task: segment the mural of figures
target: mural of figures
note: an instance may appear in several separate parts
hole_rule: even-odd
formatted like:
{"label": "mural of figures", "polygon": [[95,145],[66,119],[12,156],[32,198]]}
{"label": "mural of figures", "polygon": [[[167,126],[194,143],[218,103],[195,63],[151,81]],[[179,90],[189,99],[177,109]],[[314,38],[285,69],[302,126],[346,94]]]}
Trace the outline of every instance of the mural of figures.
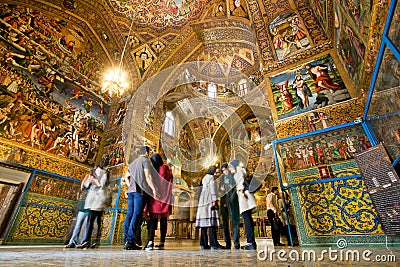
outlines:
{"label": "mural of figures", "polygon": [[290,14],[282,14],[275,18],[271,24],[269,24],[269,29],[270,35],[278,60],[281,60],[298,52],[311,47],[310,45],[310,41],[307,35],[306,31],[297,14],[292,13]]}
{"label": "mural of figures", "polygon": [[[389,48],[386,47],[379,71],[375,86],[374,87],[374,92],[384,91],[390,89],[393,91],[393,96],[395,101],[399,102],[399,96],[395,97],[395,92],[398,92],[400,87],[400,67],[399,62]],[[396,105],[398,109],[399,109],[399,105]]]}
{"label": "mural of figures", "polygon": [[286,170],[288,172],[311,168],[321,165],[332,164],[353,159],[355,153],[368,149],[371,145],[367,137],[362,129],[341,129],[341,130],[320,135],[301,139],[288,142],[281,146],[279,150]]}
{"label": "mural of figures", "polygon": [[111,0],[110,5],[115,10],[113,11],[121,15],[130,15],[136,18],[138,18],[137,27],[149,27],[160,32],[168,28],[180,28],[187,24],[190,21],[198,19],[206,5],[210,1],[206,0],[152,0],[144,2],[142,1],[134,1],[130,2],[123,0]]}
{"label": "mural of figures", "polygon": [[342,80],[330,55],[326,55],[317,59],[276,75],[269,77],[278,116],[279,120],[285,118],[295,115],[341,102],[351,98]]}
{"label": "mural of figures", "polygon": [[75,200],[77,196],[76,195],[79,191],[80,185],[79,183],[54,177],[50,177],[43,175],[36,175],[32,181],[29,191],[35,193],[50,196],[71,200]]}
{"label": "mural of figures", "polygon": [[316,12],[319,16],[321,20],[324,25],[327,23],[327,1],[329,0],[313,0],[311,1],[313,6],[317,12]]}
{"label": "mural of figures", "polygon": [[230,0],[230,12],[232,16],[242,17],[245,18],[249,18],[248,15],[248,13],[246,5],[246,1],[236,0]]}
{"label": "mural of figures", "polygon": [[353,24],[358,26],[357,32],[359,33],[361,37],[366,39],[368,36],[369,29],[371,21],[371,16],[373,5],[371,0],[366,0],[362,1],[356,0],[341,0],[340,3],[345,12],[347,13],[348,17],[352,19]]}
{"label": "mural of figures", "polygon": [[[91,79],[98,79],[93,74],[100,71],[97,60],[92,57],[90,46],[82,32],[73,25],[67,25],[64,21],[53,18],[48,18],[39,12],[21,7],[13,8],[5,4],[0,4],[0,57],[3,61],[0,68],[0,136],[15,141],[33,148],[45,151],[87,164],[94,164],[108,112],[108,103],[100,91],[92,86]],[[88,93],[95,90],[98,94]]]}
{"label": "mural of figures", "polygon": [[400,122],[399,115],[385,118],[381,118],[377,120],[370,120],[371,126],[379,141],[383,143],[389,155],[394,159],[400,156]]}
{"label": "mural of figures", "polygon": [[360,81],[363,65],[365,53],[365,46],[363,42],[359,37],[354,31],[342,13],[337,5],[335,7],[335,11],[336,45],[336,49],[340,59],[351,77],[356,83]]}
{"label": "mural of figures", "polygon": [[399,51],[400,49],[400,29],[398,26],[400,23],[400,8],[398,4],[395,9],[391,24],[391,25],[389,29],[388,36],[393,43],[397,48]]}

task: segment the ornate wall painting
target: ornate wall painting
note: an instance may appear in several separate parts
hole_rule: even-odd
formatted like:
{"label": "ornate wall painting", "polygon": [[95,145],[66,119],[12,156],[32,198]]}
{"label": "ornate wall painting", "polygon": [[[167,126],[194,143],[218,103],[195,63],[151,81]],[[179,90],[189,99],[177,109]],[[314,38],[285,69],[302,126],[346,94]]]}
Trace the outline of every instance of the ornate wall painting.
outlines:
{"label": "ornate wall painting", "polygon": [[327,11],[328,13],[327,6],[327,1],[330,1],[328,0],[311,0],[311,3],[319,17],[322,23],[322,25],[326,25],[327,23]]}
{"label": "ornate wall painting", "polygon": [[240,0],[229,0],[229,5],[231,17],[232,16],[247,18],[247,19],[249,18],[248,14],[248,10],[246,5],[246,1]]}
{"label": "ornate wall painting", "polygon": [[360,1],[356,0],[341,0],[340,3],[342,8],[354,26],[358,28],[353,29],[353,31],[357,32],[361,38],[365,41],[368,39],[368,34],[370,30],[370,26],[372,17],[373,1],[371,0]]}
{"label": "ornate wall painting", "polygon": [[[398,97],[395,92],[399,90],[400,86],[400,63],[388,47],[386,47],[384,53],[381,64],[379,70],[377,79],[374,88],[374,93],[387,90],[393,90],[393,96],[397,96],[391,101],[400,101]],[[380,103],[375,103],[378,104]]]}
{"label": "ornate wall painting", "polygon": [[214,18],[215,17],[226,17],[227,15],[227,10],[226,12],[227,7],[226,2],[227,1],[223,0],[216,5],[215,5],[213,13]]}
{"label": "ornate wall painting", "polygon": [[396,159],[400,154],[400,122],[399,109],[397,115],[393,116],[380,118],[378,119],[374,119],[369,121],[372,128],[379,141],[383,143],[386,149],[392,160]]}
{"label": "ornate wall painting", "polygon": [[2,4],[0,10],[4,17],[0,20],[2,40],[0,42],[0,54],[4,62],[0,69],[0,107],[2,111],[0,123],[0,130],[2,136],[36,148],[87,164],[93,164],[96,155],[107,116],[109,98],[101,92],[100,88],[93,86],[92,80],[97,82],[98,76],[94,74],[99,72],[101,66],[94,56],[91,44],[83,32],[78,28],[59,19],[47,17],[40,12],[21,7],[13,8],[11,13],[8,5]]}
{"label": "ornate wall painting", "polygon": [[353,99],[341,103],[314,111],[304,113],[298,116],[291,117],[287,119],[281,120],[275,123],[277,138],[284,138],[318,130],[345,123],[351,121],[353,121],[362,116],[364,107],[358,99]]}
{"label": "ornate wall painting", "polygon": [[277,17],[270,23],[268,27],[270,35],[278,60],[281,60],[292,55],[311,47],[309,37],[308,39],[307,32],[298,15],[294,13],[287,14],[283,13]]}
{"label": "ornate wall painting", "polygon": [[154,53],[147,44],[143,46],[142,46],[135,50],[131,52],[133,58],[134,58],[139,70],[141,76],[143,76],[152,63],[156,58],[156,56]]}
{"label": "ornate wall painting", "polygon": [[361,127],[349,127],[337,131],[333,131],[315,136],[293,140],[279,145],[278,151],[282,160],[285,173],[312,168],[314,169],[318,166],[323,166],[345,161],[353,160],[354,154],[367,149],[372,146]]}
{"label": "ornate wall painting", "polygon": [[278,119],[283,119],[309,111],[342,102],[351,98],[330,55],[329,54],[273,76],[269,77]]}
{"label": "ornate wall painting", "polygon": [[336,46],[335,48],[343,65],[352,79],[354,80],[355,84],[359,84],[358,82],[360,81],[364,63],[365,51],[365,46],[362,40],[358,35],[340,10],[340,9],[335,3],[335,34]]}
{"label": "ornate wall painting", "polygon": [[392,19],[391,25],[389,29],[388,36],[392,43],[396,46],[399,51],[400,49],[400,28],[397,26],[400,25],[400,9],[399,5],[397,5],[394,12]]}
{"label": "ornate wall painting", "polygon": [[181,28],[191,21],[198,19],[203,12],[206,6],[211,0],[201,0],[197,1],[193,0],[161,0],[139,1],[133,1],[133,2],[121,0],[108,0],[111,7],[118,14],[128,17],[132,16],[136,19],[135,26],[141,28],[150,28],[158,32],[164,31],[169,28],[179,29]]}

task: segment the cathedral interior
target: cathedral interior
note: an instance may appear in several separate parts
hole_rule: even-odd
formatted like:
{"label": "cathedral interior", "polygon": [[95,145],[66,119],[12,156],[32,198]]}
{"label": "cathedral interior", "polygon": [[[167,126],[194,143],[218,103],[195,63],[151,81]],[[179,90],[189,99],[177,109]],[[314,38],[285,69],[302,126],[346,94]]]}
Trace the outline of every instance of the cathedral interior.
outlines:
{"label": "cathedral interior", "polygon": [[[152,0],[148,1],[130,0],[2,0],[0,7],[0,260],[6,259],[3,248],[25,247],[24,254],[43,246],[61,248],[71,230],[79,188],[84,175],[98,164],[105,165],[109,174],[108,185],[112,193],[112,204],[104,211],[101,247],[122,247],[127,206],[126,187],[121,178],[130,163],[138,156],[136,147],[147,144],[153,153],[159,153],[171,167],[174,178],[174,206],[168,220],[167,236],[181,250],[198,243],[199,233],[194,224],[199,185],[209,166],[224,164],[236,158],[252,177],[258,209],[253,215],[257,241],[272,237],[267,216],[266,196],[274,185],[290,200],[285,210],[291,211],[294,226],[284,243],[301,248],[335,246],[344,238],[348,245],[386,247],[400,245],[400,192],[399,181],[400,143],[400,29],[400,7],[397,0]],[[238,263],[237,255],[223,259],[214,253],[212,261],[230,264],[230,259]],[[190,264],[202,265],[193,254]],[[242,225],[239,233],[245,238]],[[75,266],[82,262],[70,261]]]}

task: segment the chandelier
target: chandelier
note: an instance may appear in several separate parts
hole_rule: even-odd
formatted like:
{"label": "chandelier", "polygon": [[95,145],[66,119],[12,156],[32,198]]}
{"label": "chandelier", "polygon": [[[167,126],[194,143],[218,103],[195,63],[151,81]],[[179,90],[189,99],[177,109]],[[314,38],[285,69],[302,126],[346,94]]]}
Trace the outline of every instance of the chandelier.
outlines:
{"label": "chandelier", "polygon": [[129,85],[127,79],[126,72],[122,70],[122,64],[124,56],[129,40],[133,26],[134,22],[134,18],[132,15],[131,23],[129,31],[121,56],[118,68],[111,69],[104,75],[102,83],[102,91],[107,92],[111,97],[115,96],[117,97],[121,97]]}

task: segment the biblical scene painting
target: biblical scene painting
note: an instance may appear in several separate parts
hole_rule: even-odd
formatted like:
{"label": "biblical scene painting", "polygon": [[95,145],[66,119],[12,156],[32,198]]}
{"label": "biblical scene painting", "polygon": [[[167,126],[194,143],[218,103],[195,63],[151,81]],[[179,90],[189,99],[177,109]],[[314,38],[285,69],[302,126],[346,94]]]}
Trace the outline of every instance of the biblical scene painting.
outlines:
{"label": "biblical scene painting", "polygon": [[365,53],[365,46],[362,40],[358,35],[353,29],[342,13],[337,5],[335,5],[335,17],[336,47],[337,53],[340,59],[345,67],[347,71],[350,76],[356,83],[360,81],[363,65]]}
{"label": "biblical scene painting", "polygon": [[327,106],[335,104],[350,99],[350,96],[330,55],[326,55],[317,59],[298,66],[282,73],[269,77],[277,113],[279,119],[282,119]]}
{"label": "biblical scene painting", "polygon": [[305,28],[298,15],[294,13],[289,14],[282,14],[275,18],[269,26],[270,37],[273,42],[273,44],[278,60],[281,60],[291,55],[298,53],[298,52],[311,47],[310,45],[310,41],[306,33]]}
{"label": "biblical scene painting", "polygon": [[313,6],[316,11],[316,12],[324,25],[326,24],[327,20],[327,1],[329,0],[311,0]]}
{"label": "biblical scene painting", "polygon": [[0,72],[0,136],[16,142],[86,164],[94,164],[107,116],[110,97],[101,90],[99,78],[96,74],[102,72],[99,61],[96,57],[90,42],[81,29],[61,19],[47,17],[40,12],[27,8],[13,5],[1,4],[0,9]]}
{"label": "biblical scene painting", "polygon": [[359,26],[356,30],[365,41],[368,37],[369,29],[371,21],[371,17],[373,5],[372,0],[366,0],[362,1],[356,0],[341,0],[340,3],[345,12],[352,21],[354,25]]}
{"label": "biblical scene painting", "polygon": [[341,130],[307,138],[298,139],[281,145],[279,149],[285,169],[288,172],[310,168],[314,167],[327,165],[353,159],[354,158],[354,154],[368,149],[371,145],[367,137],[361,128],[355,129],[346,128]]}
{"label": "biblical scene painting", "polygon": [[397,94],[400,88],[400,67],[399,62],[391,51],[388,47],[386,47],[379,70],[377,79],[374,88],[374,92],[377,92],[387,90],[393,90],[392,97],[393,97],[392,101],[397,101],[399,104],[399,97]]}
{"label": "biblical scene painting", "polygon": [[168,28],[174,28],[178,29],[186,25],[190,21],[198,19],[205,7],[210,1],[208,0],[156,0],[142,1],[136,0],[132,1],[120,0],[109,0],[111,6],[116,13],[135,18],[137,27],[143,27],[147,28],[149,27],[159,32],[160,32]]}
{"label": "biblical scene painting", "polygon": [[399,51],[400,49],[400,27],[397,26],[400,25],[400,9],[399,5],[397,5],[394,12],[390,28],[389,29],[388,37],[397,48]]}

